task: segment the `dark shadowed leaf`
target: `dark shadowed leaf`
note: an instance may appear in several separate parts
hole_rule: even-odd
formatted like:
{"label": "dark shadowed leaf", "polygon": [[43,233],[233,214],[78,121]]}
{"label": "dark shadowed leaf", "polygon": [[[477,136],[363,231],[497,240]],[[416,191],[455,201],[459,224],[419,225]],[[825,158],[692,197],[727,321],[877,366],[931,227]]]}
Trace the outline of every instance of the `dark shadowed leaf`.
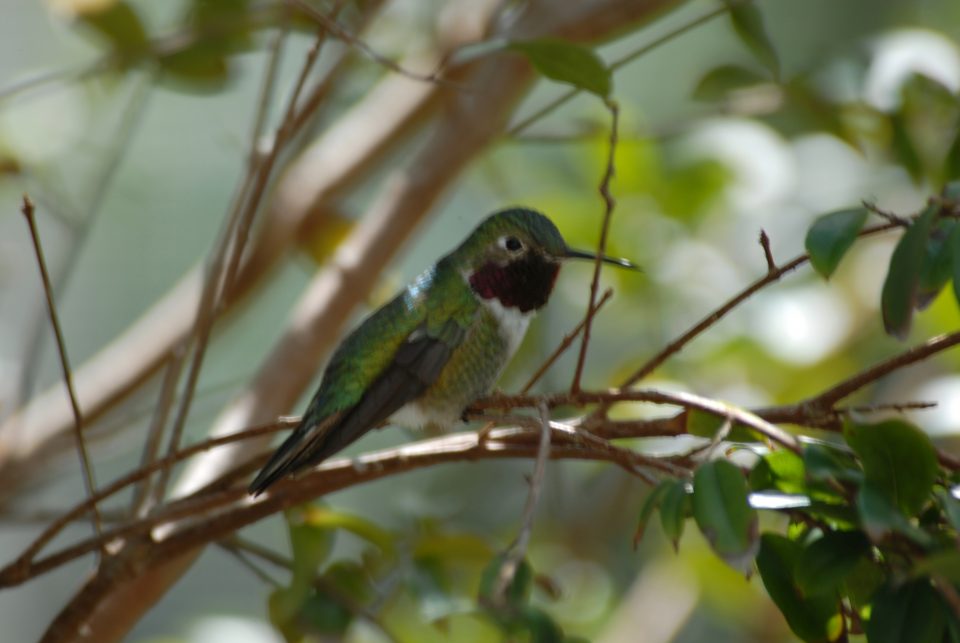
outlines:
{"label": "dark shadowed leaf", "polygon": [[869,213],[866,209],[861,207],[833,212],[820,216],[813,224],[807,232],[805,244],[812,266],[823,278],[830,278],[840,261],[852,245],[863,226]]}
{"label": "dark shadowed leaf", "polygon": [[641,508],[638,524],[633,540],[633,546],[637,547],[645,532],[652,512],[658,508],[665,494],[674,482],[673,480],[663,480],[648,494]]}
{"label": "dark shadowed leaf", "polygon": [[955,179],[960,177],[960,128],[958,128],[948,152],[945,160],[944,175],[949,179]]}
{"label": "dark shadowed leaf", "polygon": [[945,489],[938,489],[935,494],[943,510],[945,515],[953,528],[960,533],[960,501],[949,491]]}
{"label": "dark shadowed leaf", "polygon": [[937,205],[929,205],[924,211],[910,226],[902,236],[893,253],[883,287],[881,299],[881,307],[886,333],[904,339],[909,331],[913,310],[916,304],[920,273],[926,252],[929,234],[938,212]]}
{"label": "dark shadowed leaf", "polygon": [[866,534],[875,542],[880,542],[891,532],[896,532],[906,536],[918,544],[925,546],[930,545],[931,539],[926,532],[912,523],[887,496],[885,492],[879,489],[870,482],[865,482],[861,487],[856,498],[856,503],[862,526]]}
{"label": "dark shadowed leaf", "polygon": [[939,470],[935,450],[927,435],[905,422],[898,420],[891,420],[871,425],[850,424],[845,427],[844,434],[847,441],[862,462],[867,482],[880,491],[907,516],[915,516],[929,500]]}
{"label": "dark shadowed leaf", "polygon": [[956,220],[940,218],[933,226],[927,242],[927,246],[921,267],[918,283],[918,290],[915,305],[918,310],[926,308],[936,297],[951,278],[953,266],[953,241],[959,227]]}
{"label": "dark shadowed leaf", "polygon": [[660,511],[661,525],[665,535],[672,544],[676,550],[683,533],[686,520],[691,515],[691,498],[687,488],[687,482],[675,479],[667,489],[661,502]]}
{"label": "dark shadowed leaf", "polygon": [[700,79],[692,93],[693,98],[700,101],[716,101],[725,98],[730,92],[770,81],[752,70],[735,65],[721,65],[710,70]]}
{"label": "dark shadowed leaf", "polygon": [[749,571],[758,546],[757,519],[756,511],[749,506],[746,480],[738,468],[725,460],[715,460],[701,465],[695,473],[692,503],[694,516],[698,526],[717,554],[732,567],[745,573]]}
{"label": "dark shadowed leaf", "polygon": [[865,630],[870,643],[901,643],[905,641],[942,641],[946,631],[948,615],[946,606],[927,580],[917,580],[900,586],[886,585],[876,593],[873,600],[870,620],[866,624]]}
{"label": "dark shadowed leaf", "polygon": [[917,561],[911,571],[911,575],[916,578],[935,576],[960,584],[960,551],[951,547],[950,549],[937,551]]}
{"label": "dark shadowed leaf", "polygon": [[730,8],[730,16],[732,24],[741,41],[750,49],[760,62],[770,70],[775,78],[779,78],[779,63],[777,54],[764,26],[762,14],[754,4],[726,0]]}
{"label": "dark shadowed leaf", "polygon": [[846,451],[823,444],[814,443],[804,446],[803,457],[806,474],[811,480],[822,481],[834,480],[844,482],[860,483],[863,479],[863,472],[851,453]]}
{"label": "dark shadowed leaf", "polygon": [[951,261],[951,276],[953,283],[954,296],[959,305],[960,303],[960,226],[956,226],[948,242],[950,247]]}
{"label": "dark shadowed leaf", "polygon": [[796,584],[807,595],[819,593],[833,593],[848,574],[856,568],[861,557],[869,552],[870,542],[862,532],[855,531],[826,532],[823,536],[804,548],[799,558],[799,564],[796,571]]}
{"label": "dark shadowed leaf", "polygon": [[590,49],[566,41],[554,39],[541,39],[530,41],[520,41],[511,43],[510,48],[524,54],[534,67],[544,76],[552,80],[568,84],[606,99],[612,91],[612,75],[605,63]]}
{"label": "dark shadowed leaf", "polygon": [[764,585],[768,593],[783,614],[792,631],[804,641],[828,641],[828,623],[837,612],[837,599],[830,593],[806,593],[798,586],[796,578],[802,551],[802,545],[778,534],[766,533],[761,538],[760,550],[757,556],[757,566]]}
{"label": "dark shadowed leaf", "polygon": [[216,46],[212,46],[209,42],[199,41],[187,48],[159,58],[160,66],[164,73],[162,79],[170,88],[192,92],[215,92],[225,87],[230,77],[227,56]]}

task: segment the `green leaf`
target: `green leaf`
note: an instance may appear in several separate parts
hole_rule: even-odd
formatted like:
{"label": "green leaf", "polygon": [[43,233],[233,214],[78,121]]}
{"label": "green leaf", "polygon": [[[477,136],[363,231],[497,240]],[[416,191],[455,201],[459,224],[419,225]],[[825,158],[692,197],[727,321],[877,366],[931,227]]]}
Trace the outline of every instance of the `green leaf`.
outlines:
{"label": "green leaf", "polygon": [[855,499],[863,528],[873,542],[881,542],[888,533],[893,532],[901,533],[922,546],[928,546],[931,542],[931,538],[925,531],[914,525],[893,503],[884,492],[871,483],[866,481],[861,487]]}
{"label": "green leaf", "polygon": [[948,617],[946,607],[935,591],[926,580],[919,580],[897,587],[888,585],[880,589],[873,598],[870,620],[866,623],[865,632],[870,643],[901,643],[905,641],[923,641],[938,642],[942,640],[946,630]]}
{"label": "green leaf", "polygon": [[529,599],[533,584],[534,576],[532,568],[526,560],[521,561],[517,566],[513,575],[501,596],[496,595],[501,582],[501,576],[504,565],[507,560],[507,554],[502,553],[492,559],[482,572],[478,594],[478,602],[487,608],[497,610],[504,608],[518,610],[526,606]]}
{"label": "green leaf", "polygon": [[748,489],[746,481],[738,468],[725,460],[715,460],[701,465],[695,473],[692,503],[694,516],[698,526],[717,554],[732,567],[745,573],[749,571],[758,546],[757,512],[748,505]]}
{"label": "green leaf", "polygon": [[912,137],[907,119],[902,112],[897,112],[889,116],[889,121],[892,137],[890,145],[896,159],[907,172],[914,183],[919,184],[923,181],[924,168],[922,159]]}
{"label": "green leaf", "polygon": [[807,232],[805,244],[812,265],[817,272],[826,279],[832,275],[840,261],[852,245],[863,226],[869,213],[866,208],[852,208],[819,216]]}
{"label": "green leaf", "polygon": [[861,558],[869,552],[870,542],[861,531],[829,531],[805,548],[800,556],[795,578],[798,588],[806,594],[824,593],[833,594],[845,577],[857,567]]}
{"label": "green leaf", "polygon": [[757,556],[757,566],[764,585],[768,593],[782,613],[791,629],[798,637],[805,641],[829,641],[828,628],[829,622],[837,612],[837,599],[829,593],[809,594],[801,589],[797,582],[798,567],[802,553],[802,546],[797,542],[776,534],[766,533],[761,538],[760,550]]}
{"label": "green leaf", "polygon": [[319,567],[327,558],[332,550],[334,542],[334,533],[327,528],[311,524],[305,518],[304,508],[294,508],[285,512],[294,566],[290,587],[292,594],[288,599],[299,604],[304,599],[316,576]]}
{"label": "green leaf", "polygon": [[648,494],[641,508],[638,525],[633,538],[633,545],[635,549],[643,537],[652,512],[659,507],[664,496],[675,480],[663,480]]}
{"label": "green leaf", "polygon": [[954,583],[960,583],[960,551],[952,548],[935,552],[917,561],[911,571],[911,576],[915,578],[922,577],[929,577],[933,575],[944,578]]}
{"label": "green leaf", "polygon": [[218,46],[206,41],[198,41],[188,48],[160,57],[159,64],[164,74],[162,78],[168,86],[179,90],[195,92],[211,92],[220,90],[226,86],[230,78],[228,60]]}
{"label": "green leaf", "polygon": [[111,44],[125,63],[145,53],[149,50],[147,34],[142,22],[136,12],[125,2],[115,2],[102,9],[81,12],[77,16],[78,21],[99,34]]}
{"label": "green leaf", "polygon": [[779,63],[777,54],[765,29],[762,15],[754,4],[727,0],[732,24],[741,41],[750,49],[760,62],[770,70],[775,78],[779,78]]}
{"label": "green leaf", "polygon": [[612,75],[610,70],[600,57],[590,49],[562,40],[544,38],[537,40],[512,42],[508,47],[525,55],[538,72],[549,79],[569,84],[580,89],[594,94],[601,98],[608,98],[612,90]]}
{"label": "green leaf", "polygon": [[530,643],[562,643],[564,639],[563,631],[547,612],[538,608],[527,606],[522,613],[522,625],[530,634]]}
{"label": "green leaf", "polygon": [[915,305],[918,310],[926,308],[937,296],[951,277],[953,265],[953,239],[957,233],[958,225],[956,220],[940,218],[933,226],[928,239],[926,251],[923,260],[918,281],[918,291]]}
{"label": "green leaf", "polygon": [[912,314],[917,298],[919,278],[925,255],[930,231],[938,212],[938,206],[931,204],[924,211],[910,226],[902,236],[893,253],[882,291],[881,306],[885,330],[888,334],[903,339],[909,331]]}
{"label": "green leaf", "polygon": [[948,242],[951,256],[951,275],[953,282],[953,290],[956,301],[960,304],[960,226],[956,226]]}
{"label": "green leaf", "polygon": [[960,532],[960,502],[949,490],[943,489],[936,489],[935,495],[942,508],[947,519],[951,525],[956,531]]}
{"label": "green leaf", "polygon": [[935,450],[927,435],[902,420],[891,420],[871,425],[848,424],[844,431],[845,438],[862,462],[866,480],[882,493],[907,516],[915,516],[929,500],[939,469]]}
{"label": "green leaf", "polygon": [[735,65],[721,65],[710,70],[700,79],[692,93],[694,99],[700,101],[716,101],[725,98],[730,92],[747,87],[754,86],[769,81],[764,77],[752,70]]}
{"label": "green leaf", "polygon": [[751,488],[755,490],[775,489],[790,494],[801,494],[807,491],[806,479],[803,460],[796,454],[791,451],[782,449],[769,452],[761,458],[750,472],[749,479]]}
{"label": "green leaf", "polygon": [[960,178],[960,129],[959,127],[947,154],[944,163],[944,176],[950,179],[954,179]]}
{"label": "green leaf", "polygon": [[660,511],[661,525],[665,535],[672,544],[675,550],[677,549],[684,530],[685,522],[690,513],[691,507],[691,499],[686,487],[687,483],[681,480],[674,480],[667,489],[661,502]]}
{"label": "green leaf", "polygon": [[811,480],[820,481],[833,480],[858,484],[863,481],[863,472],[851,454],[846,453],[837,448],[833,448],[825,444],[812,443],[805,446],[803,452],[803,457],[806,474]]}
{"label": "green leaf", "polygon": [[350,532],[375,545],[384,552],[392,555],[395,551],[394,535],[370,521],[355,515],[333,510],[327,507],[309,505],[302,508],[303,516],[303,521],[313,527],[328,530],[340,529]]}

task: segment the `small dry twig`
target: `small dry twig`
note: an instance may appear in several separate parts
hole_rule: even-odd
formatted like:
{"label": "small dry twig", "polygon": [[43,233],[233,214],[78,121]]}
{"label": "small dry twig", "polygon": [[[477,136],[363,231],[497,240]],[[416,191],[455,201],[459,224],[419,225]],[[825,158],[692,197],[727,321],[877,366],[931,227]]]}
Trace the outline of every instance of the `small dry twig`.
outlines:
{"label": "small dry twig", "polygon": [[[54,301],[48,272],[36,224],[34,205],[28,195],[23,195],[21,211],[27,222],[41,278],[51,324],[54,332],[61,368],[74,417],[74,435],[81,465],[86,493],[88,498],[94,497],[97,491],[94,473],[83,434],[83,418],[74,387],[72,375],[66,348]],[[98,506],[94,503],[91,507],[91,519],[94,530],[98,538],[102,537],[103,530]]]}

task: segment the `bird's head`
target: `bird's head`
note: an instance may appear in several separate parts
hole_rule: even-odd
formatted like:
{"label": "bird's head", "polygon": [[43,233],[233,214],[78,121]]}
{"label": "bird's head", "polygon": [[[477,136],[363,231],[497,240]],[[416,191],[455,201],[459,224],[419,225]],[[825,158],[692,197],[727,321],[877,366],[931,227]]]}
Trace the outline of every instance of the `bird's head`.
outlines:
{"label": "bird's head", "polygon": [[[484,220],[457,249],[447,257],[463,275],[475,293],[483,299],[496,299],[506,308],[516,308],[525,313],[539,308],[546,304],[562,262],[568,259],[597,259],[595,254],[569,248],[554,223],[540,212],[524,208],[511,208],[495,213]],[[632,263],[626,260],[602,256],[600,260],[615,265],[636,269]]]}

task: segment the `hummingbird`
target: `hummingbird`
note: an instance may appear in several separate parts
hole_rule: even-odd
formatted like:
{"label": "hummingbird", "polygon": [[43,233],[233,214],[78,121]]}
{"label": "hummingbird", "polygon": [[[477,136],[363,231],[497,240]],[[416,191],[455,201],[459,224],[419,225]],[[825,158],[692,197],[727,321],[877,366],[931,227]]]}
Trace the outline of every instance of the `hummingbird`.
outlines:
{"label": "hummingbird", "polygon": [[[595,254],[569,248],[552,220],[535,210],[517,207],[496,212],[484,219],[458,247],[420,275],[394,298],[371,314],[344,339],[329,360],[318,388],[300,422],[251,483],[247,491],[255,497],[282,478],[322,462],[385,422],[409,428],[448,429],[460,420],[467,405],[489,392],[521,343],[532,316],[548,302],[562,262],[568,259],[597,259]],[[601,256],[604,262],[636,270],[636,266],[627,260]]]}

